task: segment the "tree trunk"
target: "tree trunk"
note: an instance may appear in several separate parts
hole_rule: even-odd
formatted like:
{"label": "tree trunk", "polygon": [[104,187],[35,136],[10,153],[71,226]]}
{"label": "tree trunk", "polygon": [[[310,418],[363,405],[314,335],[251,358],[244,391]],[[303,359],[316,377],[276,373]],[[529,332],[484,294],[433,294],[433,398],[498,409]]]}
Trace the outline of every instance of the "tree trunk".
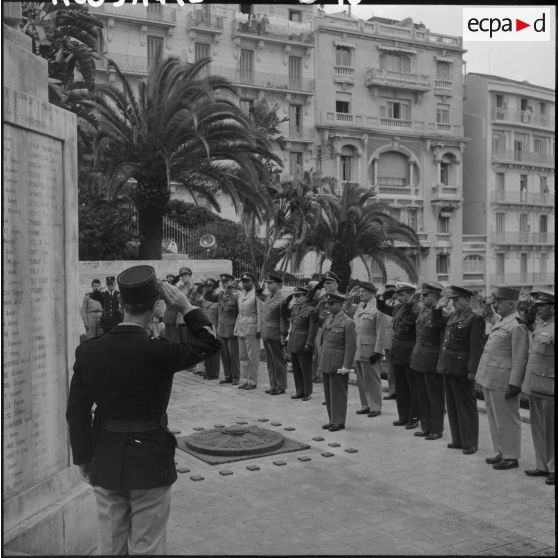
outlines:
{"label": "tree trunk", "polygon": [[140,260],[162,260],[163,213],[146,208],[142,210],[138,210],[138,225],[140,238],[140,242],[138,256]]}
{"label": "tree trunk", "polygon": [[340,250],[332,253],[332,264],[330,270],[338,275],[340,280],[339,291],[343,293],[346,293],[351,276],[351,266],[352,256],[346,252]]}

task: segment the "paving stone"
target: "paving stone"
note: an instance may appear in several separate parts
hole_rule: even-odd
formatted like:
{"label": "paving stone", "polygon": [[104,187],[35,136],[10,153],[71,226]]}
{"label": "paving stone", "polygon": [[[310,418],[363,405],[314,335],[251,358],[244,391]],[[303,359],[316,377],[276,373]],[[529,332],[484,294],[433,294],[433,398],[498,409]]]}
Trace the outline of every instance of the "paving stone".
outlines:
{"label": "paving stone", "polygon": [[279,422],[271,422],[270,424],[273,426],[280,426],[283,424]]}
{"label": "paving stone", "polygon": [[244,425],[248,424],[248,422],[243,420],[239,420],[241,421],[236,421],[236,424],[240,425]]}
{"label": "paving stone", "polygon": [[282,460],[276,460],[278,461],[273,461],[273,464],[277,466],[282,466],[287,464],[287,462]]}
{"label": "paving stone", "polygon": [[250,465],[246,467],[249,471],[255,471],[260,470],[260,467],[257,465]]}
{"label": "paving stone", "polygon": [[293,431],[297,430],[293,427],[289,426],[290,427],[284,427],[284,430],[287,431]]}
{"label": "paving stone", "polygon": [[297,458],[300,461],[304,462],[311,461],[311,457],[307,456],[301,456]]}
{"label": "paving stone", "polygon": [[197,426],[192,428],[194,429],[192,430],[199,431],[203,431],[204,429],[204,427]]}
{"label": "paving stone", "polygon": [[233,471],[229,470],[223,470],[219,471],[219,474],[223,476],[228,476],[233,474]]}
{"label": "paving stone", "polygon": [[201,475],[193,475],[190,477],[192,481],[201,481],[205,479],[206,478]]}
{"label": "paving stone", "polygon": [[341,445],[340,443],[336,442],[335,442],[328,443],[328,446],[333,447],[340,447]]}
{"label": "paving stone", "polygon": [[260,422],[267,422],[270,420],[267,418],[258,418],[257,420]]}
{"label": "paving stone", "polygon": [[331,457],[335,455],[336,454],[326,451],[324,452],[323,452],[320,454],[324,457]]}
{"label": "paving stone", "polygon": [[187,473],[191,471],[192,470],[187,467],[180,466],[176,469],[178,473]]}
{"label": "paving stone", "polygon": [[351,453],[357,453],[359,450],[355,448],[348,448],[344,450],[346,451],[344,452]]}
{"label": "paving stone", "polygon": [[223,424],[216,424],[215,423],[214,428],[223,428],[226,426]]}
{"label": "paving stone", "polygon": [[317,436],[312,438],[313,441],[324,441],[325,439],[325,438],[321,436]]}

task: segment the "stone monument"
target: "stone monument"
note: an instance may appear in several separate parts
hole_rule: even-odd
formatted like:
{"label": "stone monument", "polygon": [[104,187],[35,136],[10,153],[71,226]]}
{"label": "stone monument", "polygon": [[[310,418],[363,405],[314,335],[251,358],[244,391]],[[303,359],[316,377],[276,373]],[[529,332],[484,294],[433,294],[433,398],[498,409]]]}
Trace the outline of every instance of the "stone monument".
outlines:
{"label": "stone monument", "polygon": [[3,195],[4,270],[3,283],[3,490],[4,551],[32,554],[91,554],[96,548],[95,503],[91,487],[80,480],[77,467],[71,465],[65,411],[75,349],[79,341],[77,166],[77,129],[75,116],[48,103],[47,62],[31,53],[31,39],[3,23],[4,103],[3,144]]}

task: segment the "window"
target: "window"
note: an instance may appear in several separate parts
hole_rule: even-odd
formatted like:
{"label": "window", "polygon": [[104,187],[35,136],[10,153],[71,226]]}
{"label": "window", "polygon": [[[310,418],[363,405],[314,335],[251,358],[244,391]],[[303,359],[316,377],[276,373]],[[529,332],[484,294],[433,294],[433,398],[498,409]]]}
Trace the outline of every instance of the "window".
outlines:
{"label": "window", "polygon": [[525,201],[527,200],[527,175],[520,175],[520,201],[524,202]]}
{"label": "window", "polygon": [[206,43],[200,43],[196,42],[195,45],[195,60],[196,62],[204,58],[206,58],[210,57],[210,44]]}
{"label": "window", "polygon": [[385,105],[380,107],[380,115],[391,119],[402,120],[410,120],[410,103],[405,101],[387,101]]}
{"label": "window", "polygon": [[302,22],[302,12],[297,10],[289,10],[289,21],[298,22]]}
{"label": "window", "polygon": [[525,253],[521,253],[520,256],[520,282],[526,282],[527,280],[528,266],[528,255]]}
{"label": "window", "polygon": [[297,137],[301,137],[303,129],[303,111],[301,105],[292,105],[292,103],[289,107],[289,126],[290,136]]}
{"label": "window", "polygon": [[390,207],[386,209],[386,211],[391,217],[397,221],[401,221],[401,209],[396,207]]}
{"label": "window", "polygon": [[446,162],[442,162],[440,168],[440,183],[443,185],[449,185],[449,176],[450,164]]}
{"label": "window", "polygon": [[418,225],[418,213],[416,209],[407,209],[407,225],[413,229],[415,231],[417,231]]}
{"label": "window", "polygon": [[504,133],[500,132],[494,131],[492,135],[492,147],[493,153],[503,153],[505,150],[505,137]]}
{"label": "window", "polygon": [[537,157],[537,162],[544,162],[545,157],[547,152],[546,147],[547,143],[545,138],[534,138],[533,147],[534,147],[534,151]]}
{"label": "window", "polygon": [[380,68],[384,70],[390,71],[401,72],[411,72],[411,65],[410,60],[408,56],[390,53],[383,53],[380,58]]}
{"label": "window", "polygon": [[496,199],[499,201],[503,201],[505,198],[505,173],[496,173]]}
{"label": "window", "polygon": [[147,14],[148,16],[152,16],[160,18],[162,15],[162,11],[163,9],[161,4],[155,3],[149,3],[147,6]]}
{"label": "window", "polygon": [[544,234],[545,239],[548,231],[548,220],[547,215],[540,215],[539,220],[539,231],[541,234],[541,238]]}
{"label": "window", "polygon": [[[391,188],[405,188],[409,183],[409,161],[402,153],[392,151],[381,153],[377,168],[377,183],[380,187]],[[387,193],[390,191],[386,190],[383,192]]]}
{"label": "window", "polygon": [[289,89],[301,89],[302,85],[302,58],[295,56],[289,56]]}
{"label": "window", "polygon": [[469,255],[464,258],[464,264],[463,271],[464,273],[477,274],[484,272],[484,260],[482,256],[478,255]]}
{"label": "window", "polygon": [[514,143],[514,161],[524,161],[524,152],[527,151],[528,141],[528,136],[521,134],[515,134]]}
{"label": "window", "polygon": [[525,241],[527,241],[530,228],[528,222],[528,216],[526,213],[522,213],[519,217],[519,224],[520,240]]}
{"label": "window", "polygon": [[438,232],[441,233],[450,233],[450,217],[445,215],[440,215],[438,218]]}
{"label": "window", "polygon": [[495,256],[495,263],[496,275],[499,280],[503,280],[505,272],[505,255],[502,253],[497,253]]}
{"label": "window", "polygon": [[352,66],[351,48],[343,46],[336,46],[336,65],[341,66]]}
{"label": "window", "polygon": [[353,157],[349,155],[340,155],[341,165],[341,181],[352,181],[352,161]]}
{"label": "window", "polygon": [[540,185],[540,193],[543,194],[548,193],[549,191],[547,183],[547,177],[545,176],[541,176],[539,177]]}
{"label": "window", "polygon": [[547,112],[547,104],[544,102],[540,102],[539,107],[540,115],[542,116],[546,116]]}
{"label": "window", "polygon": [[497,93],[494,97],[496,110],[496,119],[504,119],[507,106],[505,96]]}
{"label": "window", "polygon": [[337,100],[336,103],[336,112],[339,113],[349,114],[350,112],[350,106],[349,102]]}
{"label": "window", "polygon": [[163,46],[163,37],[147,36],[147,57],[148,65],[150,66],[158,61],[162,58]]}
{"label": "window", "polygon": [[[540,274],[544,276],[546,275],[547,271],[547,254],[543,252],[543,253],[540,254],[540,262],[539,266]],[[545,278],[541,279],[544,280],[544,279]]]}
{"label": "window", "polygon": [[496,213],[496,233],[501,233],[505,232],[505,213]]}
{"label": "window", "polygon": [[440,80],[449,81],[452,79],[451,72],[451,64],[447,62],[443,61],[438,61],[436,65],[436,79]]}
{"label": "window", "polygon": [[289,169],[292,176],[299,176],[302,174],[303,156],[302,152],[289,152]]}
{"label": "window", "polygon": [[439,254],[436,258],[436,273],[445,275],[449,274],[449,255],[445,254]]}
{"label": "window", "polygon": [[240,81],[244,83],[252,83],[254,79],[254,51],[246,49],[241,49],[240,56],[239,70],[240,72]]}
{"label": "window", "polygon": [[450,106],[447,104],[438,104],[436,111],[436,122],[439,124],[449,124],[450,120]]}

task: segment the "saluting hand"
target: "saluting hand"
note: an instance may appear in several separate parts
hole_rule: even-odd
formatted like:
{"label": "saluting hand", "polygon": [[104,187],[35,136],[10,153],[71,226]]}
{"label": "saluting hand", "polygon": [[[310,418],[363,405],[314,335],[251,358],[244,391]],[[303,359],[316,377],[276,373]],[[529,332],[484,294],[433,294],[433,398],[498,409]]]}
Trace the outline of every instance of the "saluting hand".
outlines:
{"label": "saluting hand", "polygon": [[437,310],[438,309],[446,308],[448,306],[449,302],[449,296],[448,298],[447,294],[442,294],[436,306]]}
{"label": "saluting hand", "polygon": [[161,289],[167,306],[172,310],[177,310],[185,314],[186,313],[193,308],[193,307],[181,290],[167,282],[166,282],[161,284]]}

